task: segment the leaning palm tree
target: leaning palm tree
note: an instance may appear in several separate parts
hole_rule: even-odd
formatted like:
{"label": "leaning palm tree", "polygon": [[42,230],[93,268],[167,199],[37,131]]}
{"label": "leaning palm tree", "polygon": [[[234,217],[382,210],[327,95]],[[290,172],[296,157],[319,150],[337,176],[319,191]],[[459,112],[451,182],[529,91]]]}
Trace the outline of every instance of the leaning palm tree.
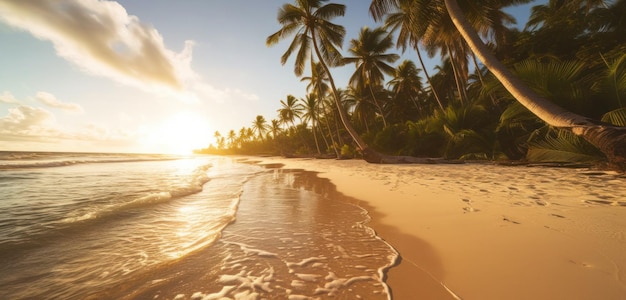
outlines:
{"label": "leaning palm tree", "polygon": [[489,48],[485,45],[477,33],[466,19],[458,4],[455,0],[445,0],[446,7],[449,14],[462,36],[483,63],[513,96],[519,102],[545,122],[552,126],[570,131],[577,135],[582,137],[602,151],[607,157],[612,166],[622,170],[626,170],[626,127],[618,127],[596,121],[568,111],[539,95],[511,73],[491,52]]}
{"label": "leaning palm tree", "polygon": [[295,33],[293,40],[281,58],[281,63],[285,64],[290,56],[297,51],[294,72],[298,76],[302,76],[306,62],[312,56],[312,50],[327,74],[332,92],[342,123],[354,141],[361,150],[365,159],[375,161],[380,160],[377,153],[369,148],[350,123],[346,112],[343,110],[334,80],[330,72],[330,66],[335,66],[341,63],[341,55],[338,49],[342,45],[345,34],[344,27],[331,22],[331,18],[345,15],[345,5],[331,3],[324,4],[328,0],[296,0],[295,4],[285,4],[279,9],[277,20],[283,26],[280,30],[269,36],[266,40],[266,45],[271,46]]}
{"label": "leaning palm tree", "polygon": [[[453,23],[460,33],[462,38],[466,41],[471,49],[483,63],[514,97],[518,101],[534,114],[548,124],[555,127],[568,130],[584,138],[604,153],[612,167],[622,170],[626,170],[626,128],[613,126],[568,111],[540,96],[516,77],[494,56],[467,19],[456,0],[443,0],[447,11]],[[392,8],[398,6],[400,0],[373,0],[370,7],[371,13],[376,17],[381,17]]]}
{"label": "leaning palm tree", "polygon": [[369,88],[370,95],[383,121],[384,127],[387,127],[386,117],[381,105],[374,95],[373,89],[381,85],[384,80],[384,75],[394,75],[395,68],[388,63],[393,63],[400,58],[398,54],[386,52],[393,47],[393,42],[391,36],[382,28],[371,29],[366,26],[361,29],[358,39],[352,39],[350,43],[351,46],[348,51],[352,56],[344,58],[344,62],[348,64],[353,62],[356,66],[356,70],[350,79],[350,83],[353,87],[360,86]]}

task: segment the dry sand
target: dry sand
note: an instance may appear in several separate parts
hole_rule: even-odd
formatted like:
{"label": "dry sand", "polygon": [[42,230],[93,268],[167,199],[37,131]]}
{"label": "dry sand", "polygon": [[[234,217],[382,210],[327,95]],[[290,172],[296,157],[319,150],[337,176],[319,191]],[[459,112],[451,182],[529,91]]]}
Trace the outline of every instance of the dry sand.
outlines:
{"label": "dry sand", "polygon": [[611,172],[598,172],[585,169],[564,169],[533,167],[508,167],[479,164],[445,165],[374,165],[358,160],[330,160],[266,158],[255,158],[262,163],[282,163],[287,168],[302,169],[319,172],[319,176],[330,179],[341,193],[361,200],[360,205],[369,211],[373,220],[369,225],[398,250],[402,258],[400,264],[389,271],[387,280],[396,299],[626,299],[626,177]]}

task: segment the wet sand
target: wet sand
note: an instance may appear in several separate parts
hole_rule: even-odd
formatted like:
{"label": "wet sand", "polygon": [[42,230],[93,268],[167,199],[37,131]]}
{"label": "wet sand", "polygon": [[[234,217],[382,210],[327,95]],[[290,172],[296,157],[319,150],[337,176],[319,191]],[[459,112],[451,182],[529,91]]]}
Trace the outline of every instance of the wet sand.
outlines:
{"label": "wet sand", "polygon": [[520,166],[508,167],[479,164],[447,165],[374,165],[358,160],[331,160],[264,158],[254,158],[262,164],[284,164],[284,168],[315,171],[335,184],[339,192],[359,200],[359,205],[369,211],[372,221],[367,225],[373,228],[401,254],[401,263],[389,271],[387,281],[395,299],[623,299],[626,295],[626,190],[626,177],[619,174],[582,169],[564,169]]}

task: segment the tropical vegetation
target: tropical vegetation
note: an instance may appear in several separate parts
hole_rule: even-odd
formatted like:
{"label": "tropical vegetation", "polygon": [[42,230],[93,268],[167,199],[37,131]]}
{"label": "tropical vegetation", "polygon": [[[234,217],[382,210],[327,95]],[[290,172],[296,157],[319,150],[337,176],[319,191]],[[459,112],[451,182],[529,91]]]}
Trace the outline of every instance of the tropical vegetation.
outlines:
{"label": "tropical vegetation", "polygon": [[[258,115],[250,126],[224,136],[216,132],[216,144],[200,151],[207,153],[274,154],[289,156],[362,157],[371,162],[434,162],[433,158],[451,160],[480,160],[564,163],[605,163],[624,170],[626,166],[626,0],[549,0],[533,7],[528,21],[523,28],[514,27],[516,20],[503,9],[510,6],[533,2],[528,0],[372,0],[370,14],[381,26],[376,28],[363,27],[359,35],[350,40],[346,52],[341,52],[346,30],[333,20],[344,15],[346,6],[322,0],[295,0],[294,4],[283,4],[278,13],[279,30],[266,39],[269,47],[283,40],[291,41],[280,61],[284,64],[294,56],[294,74],[308,83],[305,98],[286,95],[271,122]],[[353,68],[354,72],[347,87],[336,87],[332,74],[332,68]],[[440,64],[431,71],[427,70],[422,59],[423,55],[442,58]],[[415,51],[419,61],[399,60],[399,51]]]}

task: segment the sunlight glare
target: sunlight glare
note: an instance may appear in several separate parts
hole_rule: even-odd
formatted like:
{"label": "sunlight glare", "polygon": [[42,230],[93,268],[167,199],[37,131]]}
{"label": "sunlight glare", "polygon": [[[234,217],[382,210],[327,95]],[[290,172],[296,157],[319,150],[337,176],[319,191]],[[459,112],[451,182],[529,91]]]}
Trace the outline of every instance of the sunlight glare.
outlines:
{"label": "sunlight glare", "polygon": [[178,154],[191,154],[193,150],[207,147],[211,143],[212,135],[208,121],[197,114],[190,112],[182,112],[176,114],[165,120],[149,133],[149,137],[146,144],[156,152]]}

